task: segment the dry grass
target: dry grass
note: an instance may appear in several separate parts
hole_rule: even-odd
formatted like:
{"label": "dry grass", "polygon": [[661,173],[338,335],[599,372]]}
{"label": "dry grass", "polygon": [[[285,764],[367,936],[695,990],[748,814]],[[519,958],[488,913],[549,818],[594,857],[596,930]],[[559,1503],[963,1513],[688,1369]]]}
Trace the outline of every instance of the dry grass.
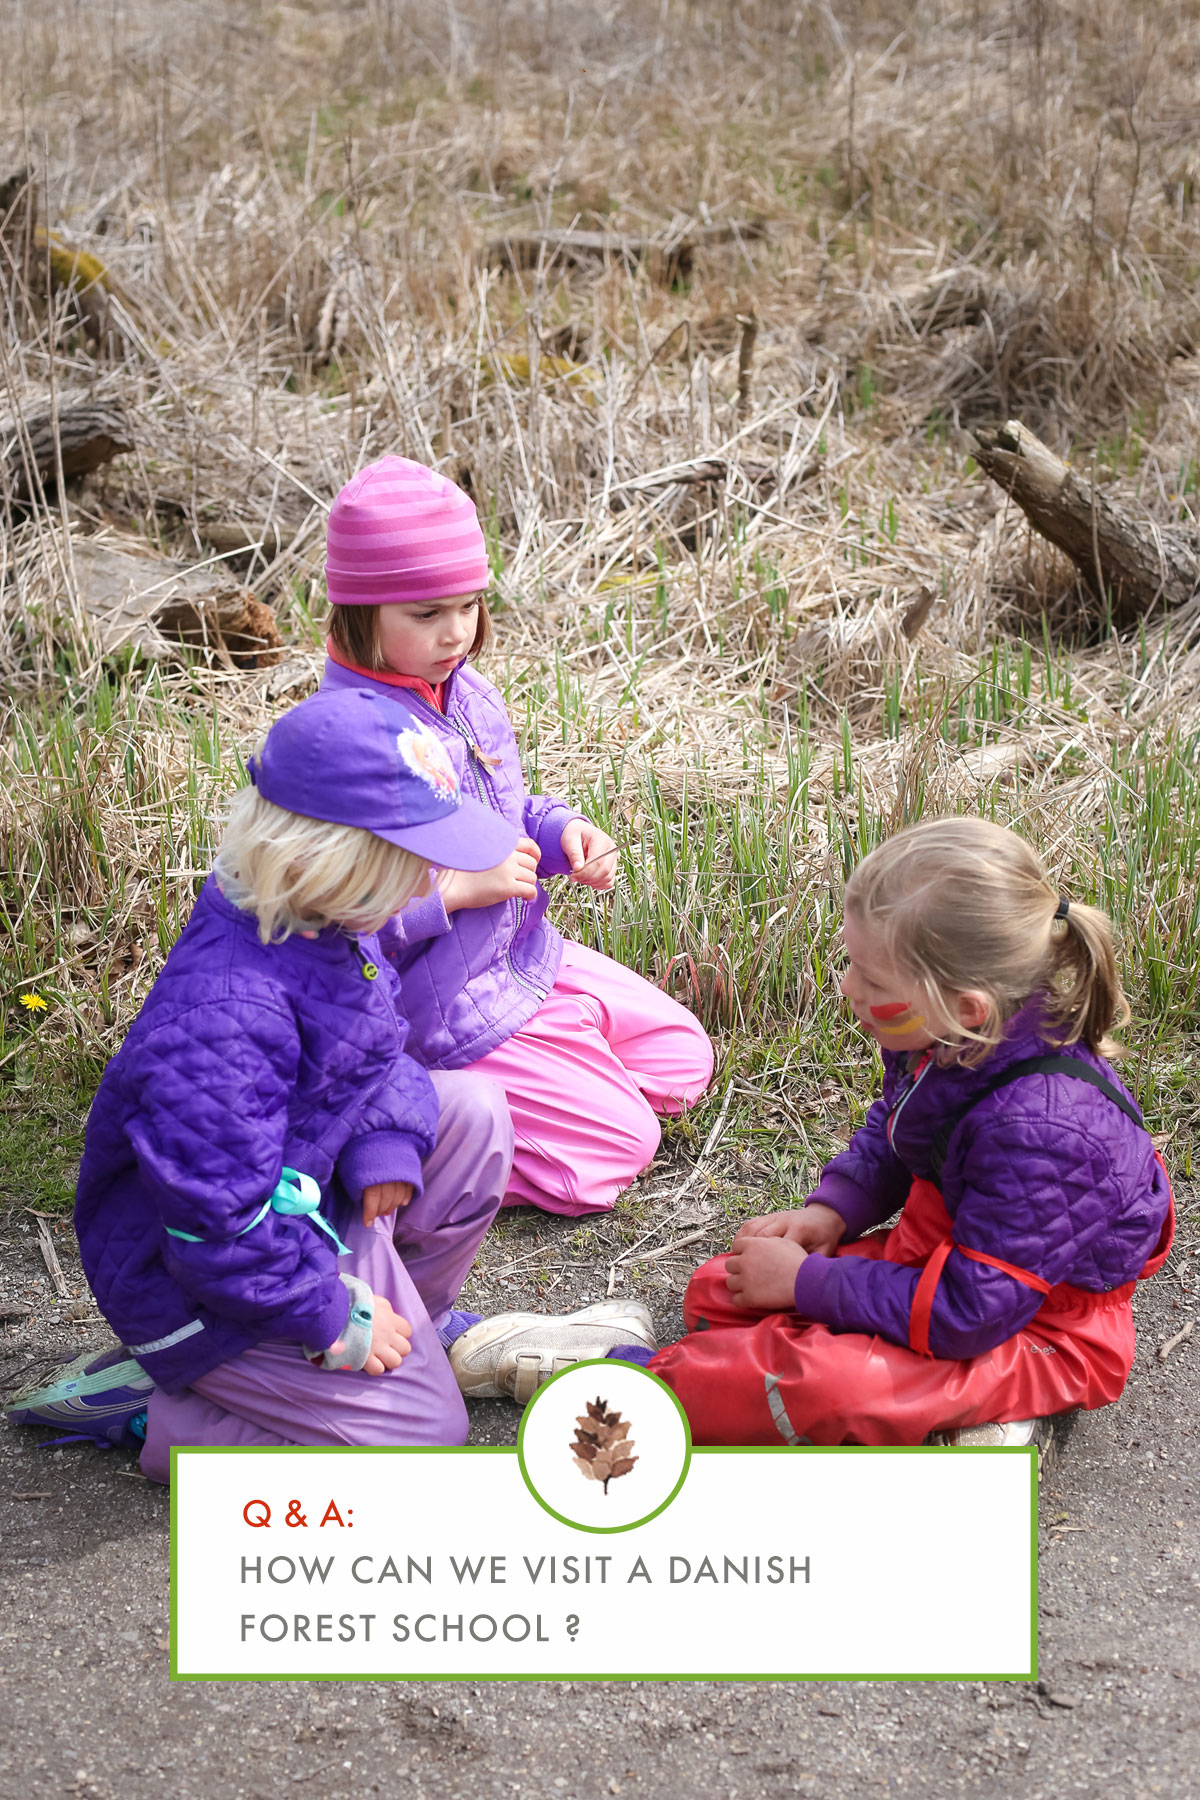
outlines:
{"label": "dry grass", "polygon": [[[97,351],[66,291],[49,307],[12,279],[0,353],[10,439],[38,411],[84,392],[125,407],[137,448],[78,489],[8,518],[0,562],[0,657],[12,694],[4,757],[6,986],[0,1070],[34,1081],[41,1055],[109,1053],[186,910],[237,762],[269,717],[305,692],[319,666],[323,508],[354,468],[387,451],[431,461],[470,487],[486,522],[501,610],[493,673],[506,687],[540,785],[568,789],[618,822],[629,852],[615,903],[567,897],[567,923],[690,996],[722,1037],[754,1180],[777,1154],[785,1187],[819,1159],[867,1080],[830,983],[838,890],[847,862],[882,832],[923,810],[984,807],[1031,830],[1075,890],[1098,894],[1118,915],[1138,996],[1137,1071],[1157,1123],[1181,1130],[1196,1111],[1191,1055],[1199,820],[1189,748],[1200,725],[1200,655],[1178,621],[1123,643],[1106,636],[1068,567],[1036,541],[969,461],[970,423],[1015,414],[1164,521],[1195,527],[1199,409],[1200,163],[1193,101],[1200,41],[1195,4],[951,6],[626,4],[217,4],[38,0],[0,13],[0,87],[6,164],[37,170],[50,229],[109,271],[108,343]],[[70,546],[83,537],[133,534],[204,563],[212,525],[236,521],[265,542],[238,570],[282,620],[289,660],[259,673],[99,655],[79,593]],[[699,250],[687,281],[665,288],[644,268],[488,267],[488,241],[548,223],[677,236],[695,222],[753,224],[757,233]],[[21,982],[54,999],[36,1034],[14,1003]],[[739,345],[751,310],[758,319],[753,362],[739,392]],[[915,636],[904,627],[923,591],[933,602]]]}

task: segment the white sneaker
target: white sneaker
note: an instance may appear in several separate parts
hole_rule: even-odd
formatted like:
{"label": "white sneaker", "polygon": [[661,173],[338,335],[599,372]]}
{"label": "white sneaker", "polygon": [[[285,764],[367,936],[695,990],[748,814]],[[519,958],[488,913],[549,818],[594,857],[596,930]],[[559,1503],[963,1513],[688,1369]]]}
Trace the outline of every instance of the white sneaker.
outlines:
{"label": "white sneaker", "polygon": [[973,1446],[1026,1446],[1035,1443],[1044,1453],[1053,1434],[1053,1420],[1049,1418],[1034,1418],[1025,1420],[1001,1423],[991,1422],[969,1427],[948,1428],[931,1434],[926,1441],[933,1445],[962,1447]]}
{"label": "white sneaker", "polygon": [[621,1344],[639,1344],[652,1351],[658,1347],[649,1310],[635,1300],[605,1300],[563,1317],[516,1311],[493,1316],[468,1329],[452,1343],[447,1353],[461,1393],[470,1398],[508,1397],[523,1406],[541,1386],[555,1374],[579,1361],[602,1357]]}

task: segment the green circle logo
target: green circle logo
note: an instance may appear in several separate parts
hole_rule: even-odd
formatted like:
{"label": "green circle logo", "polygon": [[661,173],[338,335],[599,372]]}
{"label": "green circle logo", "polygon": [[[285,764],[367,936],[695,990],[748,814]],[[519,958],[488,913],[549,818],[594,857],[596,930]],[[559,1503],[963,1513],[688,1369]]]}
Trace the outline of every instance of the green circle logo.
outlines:
{"label": "green circle logo", "polygon": [[580,1362],[556,1375],[538,1391],[524,1413],[518,1433],[518,1458],[523,1480],[535,1500],[550,1516],[576,1530],[606,1535],[636,1529],[662,1513],[680,1492],[689,1469],[692,1447],[687,1417],[676,1395],[658,1376],[637,1365],[604,1359]]}

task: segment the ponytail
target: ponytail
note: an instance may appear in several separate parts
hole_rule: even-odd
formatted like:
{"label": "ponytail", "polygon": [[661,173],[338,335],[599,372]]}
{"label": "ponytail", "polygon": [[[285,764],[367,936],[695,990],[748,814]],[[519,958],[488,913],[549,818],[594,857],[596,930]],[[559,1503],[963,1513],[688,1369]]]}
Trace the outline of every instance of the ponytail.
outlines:
{"label": "ponytail", "polygon": [[1123,1026],[1132,1016],[1119,979],[1108,917],[1094,907],[1079,902],[1059,903],[1063,929],[1051,931],[1051,980],[1049,1017],[1061,1045],[1082,1041],[1096,1054],[1110,1056],[1118,1050],[1107,1035],[1115,1027]]}

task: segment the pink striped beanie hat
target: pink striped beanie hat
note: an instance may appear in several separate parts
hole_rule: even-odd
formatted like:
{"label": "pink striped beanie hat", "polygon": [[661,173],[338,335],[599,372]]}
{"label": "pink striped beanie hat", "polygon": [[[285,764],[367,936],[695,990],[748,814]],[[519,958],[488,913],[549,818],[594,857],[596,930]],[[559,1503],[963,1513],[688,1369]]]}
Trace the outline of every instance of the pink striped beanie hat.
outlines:
{"label": "pink striped beanie hat", "polygon": [[326,576],[329,601],[345,605],[412,603],[469,594],[486,587],[491,579],[485,543],[474,503],[462,489],[432,469],[401,457],[388,456],[362,469],[336,497],[328,518]]}

